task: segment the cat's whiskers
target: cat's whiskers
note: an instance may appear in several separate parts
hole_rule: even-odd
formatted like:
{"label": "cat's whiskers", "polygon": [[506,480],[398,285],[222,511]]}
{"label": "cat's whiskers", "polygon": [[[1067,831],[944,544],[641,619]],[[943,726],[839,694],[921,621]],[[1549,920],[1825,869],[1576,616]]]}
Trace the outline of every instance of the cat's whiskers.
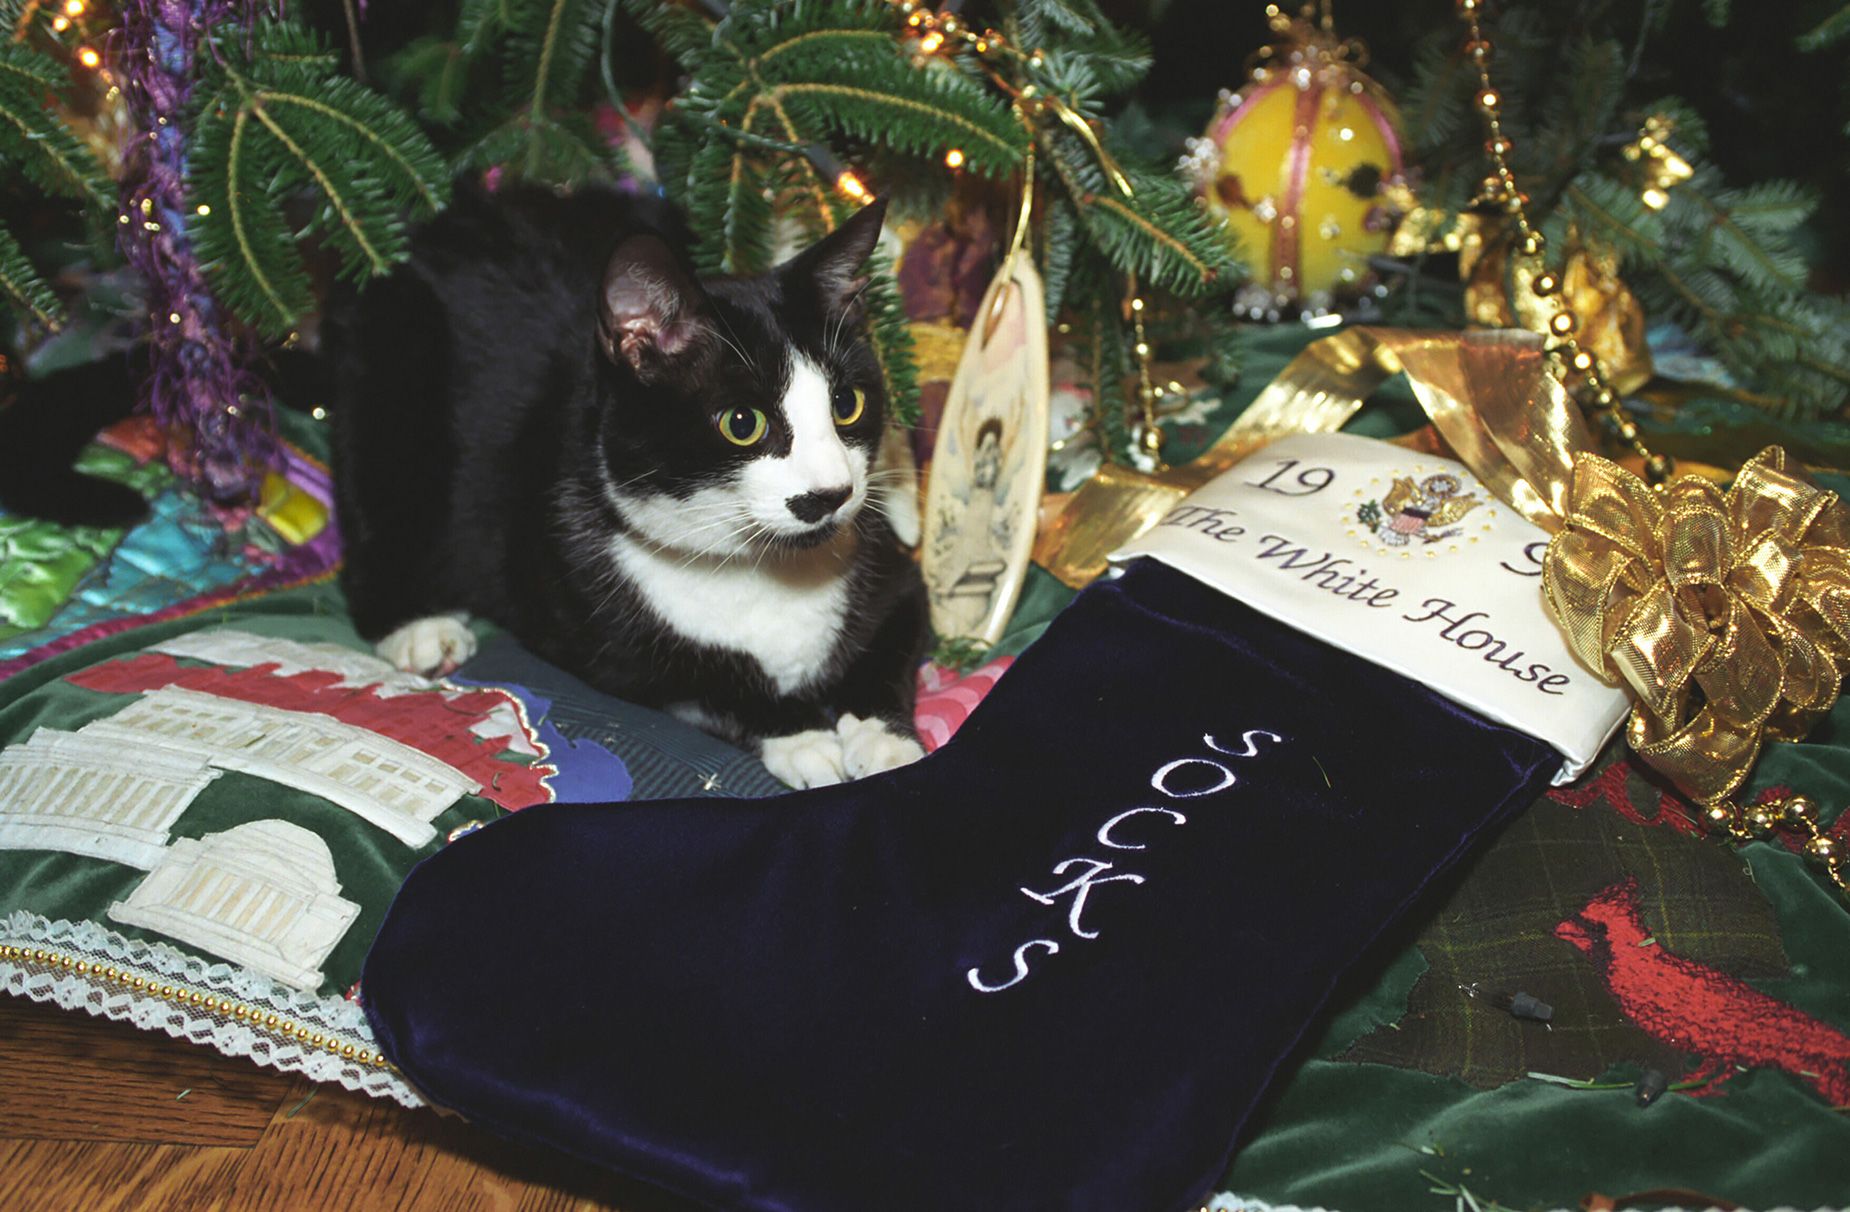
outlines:
{"label": "cat's whiskers", "polygon": [[753,573],[757,572],[770,552],[773,545],[761,541],[769,531],[762,523],[755,523],[754,533],[747,539],[748,543],[755,544],[758,548],[758,555],[752,566]]}
{"label": "cat's whiskers", "polygon": [[[716,520],[691,532],[689,537],[722,525],[743,521],[744,525],[739,525],[689,554],[678,565],[678,569],[685,569],[699,561],[719,554],[722,546],[732,544],[733,540],[758,524],[754,519],[734,511],[727,516]],[[740,551],[735,545],[720,561],[721,567]]]}
{"label": "cat's whiskers", "polygon": [[838,310],[833,330],[825,343],[825,347],[831,358],[838,358],[840,350],[840,339],[848,317],[853,310],[853,305],[858,302],[861,296],[871,286],[871,278],[861,284],[859,289]]}
{"label": "cat's whiskers", "polygon": [[[702,320],[699,325],[701,330],[723,343],[733,350],[747,367],[755,366],[753,360],[733,337],[722,333],[709,321]],[[730,331],[730,324],[722,314],[721,318]]]}

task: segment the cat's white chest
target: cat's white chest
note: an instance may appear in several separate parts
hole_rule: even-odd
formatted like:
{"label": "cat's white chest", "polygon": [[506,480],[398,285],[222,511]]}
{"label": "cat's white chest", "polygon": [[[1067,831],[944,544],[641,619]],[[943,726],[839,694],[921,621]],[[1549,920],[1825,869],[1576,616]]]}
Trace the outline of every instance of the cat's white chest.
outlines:
{"label": "cat's white chest", "polygon": [[830,544],[772,567],[749,556],[727,561],[694,561],[619,536],[611,542],[611,554],[650,608],[674,631],[694,641],[752,657],[782,695],[800,691],[818,675],[837,647],[848,603],[848,562]]}

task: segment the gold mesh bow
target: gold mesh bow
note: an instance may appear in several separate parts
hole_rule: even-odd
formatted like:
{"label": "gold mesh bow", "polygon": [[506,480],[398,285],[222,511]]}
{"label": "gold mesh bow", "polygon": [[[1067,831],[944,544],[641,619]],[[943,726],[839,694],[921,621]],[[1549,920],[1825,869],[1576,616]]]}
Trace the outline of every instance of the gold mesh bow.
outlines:
{"label": "gold mesh bow", "polygon": [[1636,752],[1698,802],[1713,803],[1731,795],[1748,775],[1766,734],[1785,739],[1801,738],[1834,703],[1850,651],[1850,514],[1834,493],[1818,488],[1774,446],[1744,465],[1729,491],[1690,475],[1655,493],[1639,478],[1599,456],[1583,454],[1576,459],[1564,525],[1551,542],[1542,567],[1545,596],[1578,661],[1612,681],[1627,683],[1639,698],[1628,721],[1628,740]]}

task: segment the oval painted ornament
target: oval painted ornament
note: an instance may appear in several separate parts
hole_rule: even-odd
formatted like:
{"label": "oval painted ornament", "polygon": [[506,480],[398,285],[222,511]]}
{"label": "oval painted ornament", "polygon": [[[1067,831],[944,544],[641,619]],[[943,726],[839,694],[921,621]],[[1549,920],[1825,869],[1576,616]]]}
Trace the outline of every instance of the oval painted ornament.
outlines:
{"label": "oval painted ornament", "polygon": [[1291,22],[1286,43],[1273,49],[1238,92],[1225,93],[1205,135],[1190,142],[1185,164],[1211,213],[1221,216],[1254,270],[1253,280],[1236,298],[1236,306],[1256,316],[1275,319],[1281,313],[1327,311],[1339,296],[1361,294],[1375,283],[1367,259],[1386,250],[1406,191],[1398,114],[1384,89],[1354,66],[1352,46],[1302,22]]}
{"label": "oval painted ornament", "polygon": [[949,390],[936,441],[926,497],[921,556],[933,630],[940,639],[970,639],[991,646],[999,640],[1018,599],[1027,574],[1046,470],[1050,408],[1050,372],[1044,297],[1040,279],[1028,256],[1017,256],[990,282]]}

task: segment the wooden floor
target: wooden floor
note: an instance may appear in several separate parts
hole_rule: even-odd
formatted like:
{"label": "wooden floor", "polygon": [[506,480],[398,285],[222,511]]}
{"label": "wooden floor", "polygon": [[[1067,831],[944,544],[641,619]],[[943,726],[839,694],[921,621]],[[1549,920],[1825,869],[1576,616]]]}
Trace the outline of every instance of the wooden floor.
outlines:
{"label": "wooden floor", "polygon": [[200,1046],[0,994],[0,1208],[10,1212],[89,1212],[94,1209],[267,1211],[302,1208],[339,1212],[403,1209],[619,1209],[623,1212],[688,1212],[688,1208],[561,1155],[510,1145],[456,1120],[267,1070]]}

